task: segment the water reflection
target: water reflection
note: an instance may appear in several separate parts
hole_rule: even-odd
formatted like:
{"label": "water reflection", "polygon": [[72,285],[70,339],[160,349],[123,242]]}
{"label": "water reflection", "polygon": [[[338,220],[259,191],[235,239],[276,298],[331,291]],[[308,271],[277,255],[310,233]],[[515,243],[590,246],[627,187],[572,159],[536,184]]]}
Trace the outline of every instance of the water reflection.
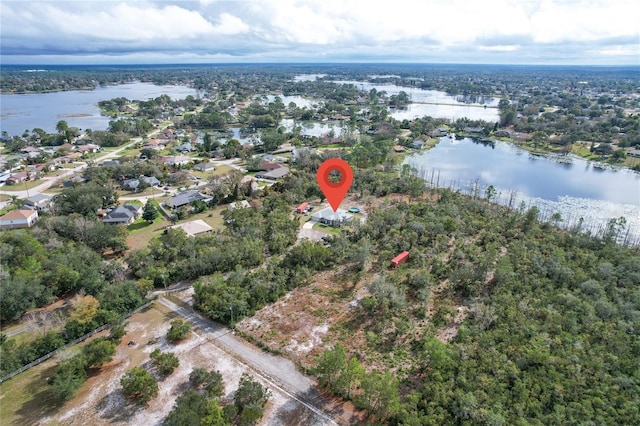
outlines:
{"label": "water reflection", "polygon": [[590,163],[578,157],[570,157],[570,162],[562,157],[552,157],[530,155],[513,145],[496,140],[494,149],[475,143],[470,139],[454,140],[444,137],[439,144],[429,151],[409,157],[404,161],[419,170],[425,179],[440,187],[448,187],[468,191],[474,184],[484,188],[492,184],[501,194],[505,203],[508,195],[515,191],[518,199],[529,205],[537,205],[552,212],[560,212],[563,217],[582,217],[594,226],[600,226],[611,218],[625,216],[636,238],[640,238],[640,174],[627,169],[608,168]]}
{"label": "water reflection", "polygon": [[2,108],[2,119],[1,130],[6,131],[11,135],[18,135],[23,133],[26,129],[30,130],[37,127],[41,128],[48,132],[55,132],[56,123],[60,120],[66,120],[68,125],[84,129],[102,130],[106,129],[111,118],[101,116],[97,103],[102,100],[107,100],[119,97],[124,97],[130,100],[145,100],[158,97],[165,94],[174,99],[182,99],[189,95],[197,96],[198,92],[194,89],[184,86],[177,86],[173,85],[159,86],[149,83],[136,82],[122,85],[99,87],[94,90],[81,90],[46,93],[0,95],[0,104]]}

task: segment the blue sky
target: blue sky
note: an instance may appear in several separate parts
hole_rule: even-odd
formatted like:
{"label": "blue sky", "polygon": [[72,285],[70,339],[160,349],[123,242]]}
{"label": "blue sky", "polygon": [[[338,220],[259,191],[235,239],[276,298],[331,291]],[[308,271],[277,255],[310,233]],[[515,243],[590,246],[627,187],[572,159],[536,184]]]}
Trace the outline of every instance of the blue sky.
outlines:
{"label": "blue sky", "polygon": [[640,0],[358,0],[118,1],[33,1],[1,0],[0,5],[0,58],[3,64],[85,64],[282,62],[385,62],[640,65]]}

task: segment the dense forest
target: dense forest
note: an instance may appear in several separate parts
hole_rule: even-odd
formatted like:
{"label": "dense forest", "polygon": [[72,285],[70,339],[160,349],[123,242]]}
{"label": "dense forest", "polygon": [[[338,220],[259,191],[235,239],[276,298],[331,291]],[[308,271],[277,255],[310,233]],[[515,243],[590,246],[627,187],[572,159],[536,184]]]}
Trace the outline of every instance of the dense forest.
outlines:
{"label": "dense forest", "polygon": [[[605,238],[556,229],[550,222],[539,223],[536,207],[510,210],[487,201],[447,190],[425,190],[424,183],[405,170],[406,175],[358,170],[354,191],[394,197],[371,209],[365,224],[343,230],[328,247],[304,241],[288,249],[295,238],[295,226],[286,213],[288,204],[308,196],[305,176],[297,175],[270,190],[257,209],[236,210],[225,215],[227,228],[216,235],[193,241],[169,232],[141,252],[133,253],[127,261],[138,276],[153,279],[169,273],[172,280],[211,274],[195,283],[195,307],[218,321],[232,324],[294,288],[312,282],[315,272],[329,269],[355,283],[365,279],[370,295],[362,300],[355,315],[335,326],[334,348],[319,358],[316,371],[321,383],[337,394],[351,399],[370,413],[372,420],[400,424],[484,423],[493,424],[565,423],[636,424],[640,417],[637,405],[640,343],[637,330],[640,311],[640,257],[637,249],[615,245],[615,226]],[[461,309],[467,314],[454,339],[445,344],[436,336],[451,323]],[[411,261],[396,271],[387,270],[389,260],[401,250],[410,250]],[[363,330],[366,342],[356,342],[351,336]]]}

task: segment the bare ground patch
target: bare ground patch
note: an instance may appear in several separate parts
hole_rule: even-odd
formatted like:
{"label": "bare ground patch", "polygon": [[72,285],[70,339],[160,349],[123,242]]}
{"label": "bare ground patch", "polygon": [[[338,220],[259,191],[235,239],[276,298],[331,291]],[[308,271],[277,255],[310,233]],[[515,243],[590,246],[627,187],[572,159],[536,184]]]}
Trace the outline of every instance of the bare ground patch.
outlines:
{"label": "bare ground patch", "polygon": [[265,306],[252,317],[244,319],[235,326],[239,331],[273,350],[281,352],[305,368],[315,365],[315,359],[322,351],[331,346],[326,336],[333,325],[357,306],[358,300],[363,297],[361,293],[366,290],[362,284],[354,285],[346,280],[341,272],[324,272],[316,275],[315,281],[307,286],[295,289],[273,304]]}
{"label": "bare ground patch", "polygon": [[[97,425],[125,424],[130,425],[159,425],[172,408],[177,397],[189,388],[188,377],[194,366],[217,370],[223,375],[225,385],[225,400],[231,400],[243,372],[248,371],[257,380],[270,389],[272,396],[267,405],[261,425],[322,425],[330,423],[261,377],[213,344],[196,328],[183,342],[173,345],[165,339],[171,320],[178,315],[157,302],[148,309],[129,318],[127,328],[127,333],[118,347],[113,360],[96,371],[90,371],[88,379],[73,399],[58,409],[39,410],[43,415],[37,420],[32,415],[28,424]],[[139,365],[149,369],[149,355],[155,348],[174,352],[180,360],[180,366],[169,377],[158,380],[159,390],[158,396],[145,407],[140,407],[127,401],[121,391],[119,381],[126,370]],[[23,404],[12,408],[11,418],[4,418],[2,424],[21,424],[18,418],[26,419],[18,414],[28,408]],[[32,376],[24,386],[48,389],[40,374]],[[37,410],[38,401],[30,401],[29,409]],[[52,374],[51,365],[46,374]],[[9,390],[7,394],[18,390]]]}

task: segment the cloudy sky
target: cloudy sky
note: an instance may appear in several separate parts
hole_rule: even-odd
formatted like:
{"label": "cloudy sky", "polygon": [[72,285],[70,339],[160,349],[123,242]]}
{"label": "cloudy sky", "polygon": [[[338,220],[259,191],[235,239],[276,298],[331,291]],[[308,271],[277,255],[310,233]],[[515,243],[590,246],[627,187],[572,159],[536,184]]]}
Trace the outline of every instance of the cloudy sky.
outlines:
{"label": "cloudy sky", "polygon": [[0,59],[2,64],[185,63],[273,62],[395,62],[468,63],[640,65],[640,0],[280,0],[122,1],[48,1],[0,0]]}

